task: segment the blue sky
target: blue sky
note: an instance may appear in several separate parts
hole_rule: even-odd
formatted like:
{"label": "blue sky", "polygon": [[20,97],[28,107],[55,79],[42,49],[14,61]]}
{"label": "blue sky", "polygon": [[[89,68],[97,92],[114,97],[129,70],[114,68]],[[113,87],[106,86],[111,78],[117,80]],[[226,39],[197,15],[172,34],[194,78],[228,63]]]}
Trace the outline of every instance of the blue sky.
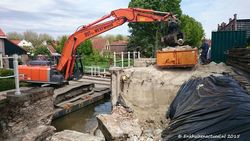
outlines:
{"label": "blue sky", "polygon": [[[43,33],[47,33],[55,37],[67,34],[72,34],[78,26],[87,24],[98,19],[107,14],[111,11],[115,9],[127,7],[130,0],[76,0],[78,1],[70,0],[44,0],[40,1],[28,0],[0,0],[0,27],[6,32],[23,32],[27,30],[32,30],[36,32]],[[228,18],[233,17],[234,12],[238,14],[238,18],[245,19],[247,18],[250,19],[249,11],[250,5],[250,0],[182,0],[181,6],[183,13],[193,17],[200,22],[201,22],[205,30],[207,37],[210,38],[212,30],[217,30],[217,24],[223,22],[228,22]],[[129,35],[127,24],[109,31],[104,34],[122,34]]]}

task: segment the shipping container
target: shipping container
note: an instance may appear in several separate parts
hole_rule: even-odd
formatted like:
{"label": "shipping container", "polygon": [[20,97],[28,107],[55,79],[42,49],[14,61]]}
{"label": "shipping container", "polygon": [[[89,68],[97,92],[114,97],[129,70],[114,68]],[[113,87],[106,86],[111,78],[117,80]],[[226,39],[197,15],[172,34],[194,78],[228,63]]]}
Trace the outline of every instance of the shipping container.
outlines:
{"label": "shipping container", "polygon": [[228,50],[234,48],[242,48],[246,47],[246,31],[215,31],[217,32],[212,32],[212,36],[211,53],[211,57],[212,61],[217,62],[215,63],[226,62],[227,58]]}
{"label": "shipping container", "polygon": [[198,50],[196,47],[195,49],[177,50],[161,51],[157,51],[157,66],[163,68],[183,67],[192,67],[196,65],[198,61]]}

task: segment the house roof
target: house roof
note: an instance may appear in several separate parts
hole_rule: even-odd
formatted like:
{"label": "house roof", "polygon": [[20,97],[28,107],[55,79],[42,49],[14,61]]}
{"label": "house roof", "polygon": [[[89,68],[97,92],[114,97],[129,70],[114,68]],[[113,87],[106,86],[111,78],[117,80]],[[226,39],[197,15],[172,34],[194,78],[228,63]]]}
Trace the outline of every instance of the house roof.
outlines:
{"label": "house roof", "polygon": [[0,27],[0,38],[6,38],[6,35]]}
{"label": "house roof", "polygon": [[110,44],[110,50],[113,52],[123,52],[127,51],[127,46],[128,42],[126,41],[116,41]]}
{"label": "house roof", "polygon": [[104,48],[106,47],[107,43],[108,40],[103,38],[94,38],[92,39],[91,40],[92,44],[93,48],[94,48],[100,51]]}
{"label": "house roof", "polygon": [[51,45],[47,45],[47,49],[49,50],[51,54],[53,54],[57,53],[53,46]]}
{"label": "house roof", "polygon": [[125,46],[129,43],[127,41],[121,40],[120,41],[116,41],[110,44],[111,46],[114,45],[112,46],[117,46],[124,45]]}
{"label": "house roof", "polygon": [[17,45],[22,41],[20,40],[10,40],[11,42]]}

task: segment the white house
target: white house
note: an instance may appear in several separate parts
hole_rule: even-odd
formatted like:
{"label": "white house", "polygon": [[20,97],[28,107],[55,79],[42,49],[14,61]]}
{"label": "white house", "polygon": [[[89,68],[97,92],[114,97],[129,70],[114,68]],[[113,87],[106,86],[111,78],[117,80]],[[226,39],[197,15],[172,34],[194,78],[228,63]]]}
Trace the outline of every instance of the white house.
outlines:
{"label": "white house", "polygon": [[28,47],[33,48],[33,47],[32,43],[27,41],[23,39],[24,40],[11,40],[13,43],[21,47]]}

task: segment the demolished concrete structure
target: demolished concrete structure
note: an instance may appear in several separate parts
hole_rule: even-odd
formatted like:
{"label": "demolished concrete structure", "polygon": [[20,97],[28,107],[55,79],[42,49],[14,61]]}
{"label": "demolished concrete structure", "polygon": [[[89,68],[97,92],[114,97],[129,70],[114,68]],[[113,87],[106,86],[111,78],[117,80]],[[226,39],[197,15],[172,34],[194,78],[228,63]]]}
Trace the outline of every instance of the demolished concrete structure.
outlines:
{"label": "demolished concrete structure", "polygon": [[[188,68],[184,69],[159,69],[153,66],[122,69],[116,68],[112,68],[112,104],[115,110],[118,109],[114,106],[121,105],[127,108],[128,112],[133,112],[135,119],[138,119],[140,127],[143,132],[139,139],[145,137],[148,131],[151,131],[152,139],[158,138],[157,134],[153,134],[154,131],[161,131],[166,125],[168,121],[165,119],[165,115],[168,109],[168,107],[174,98],[181,85],[186,81],[193,77],[205,77],[210,75],[214,75],[232,72],[231,68],[222,63],[218,64],[213,62],[208,65],[202,66],[203,65],[198,65],[192,69]],[[108,131],[104,131],[102,126],[105,126],[105,130],[109,130],[110,125],[106,125],[102,123],[111,123],[115,120],[122,123],[122,120],[112,115],[103,115],[99,116],[100,123],[99,126],[105,137],[106,132]],[[114,138],[110,138],[107,140],[114,140]],[[115,132],[113,129],[108,132]],[[120,135],[126,134],[124,131],[123,134],[119,133]],[[126,128],[132,128],[132,126]],[[119,129],[123,127],[117,127]],[[117,132],[112,134],[118,134]]]}
{"label": "demolished concrete structure", "polygon": [[218,64],[212,62],[211,64],[203,66],[198,64],[195,68],[189,69],[190,68],[184,69],[158,69],[152,66],[148,67],[129,68],[122,70],[114,70],[112,77],[112,104],[116,105],[117,102],[121,96],[127,106],[134,110],[136,117],[140,119],[143,123],[147,121],[158,121],[160,126],[164,119],[164,115],[167,110],[166,106],[170,104],[175,96],[178,90],[183,83],[192,77],[205,77],[210,75],[215,74],[226,72],[231,72],[231,68],[222,63]]}

